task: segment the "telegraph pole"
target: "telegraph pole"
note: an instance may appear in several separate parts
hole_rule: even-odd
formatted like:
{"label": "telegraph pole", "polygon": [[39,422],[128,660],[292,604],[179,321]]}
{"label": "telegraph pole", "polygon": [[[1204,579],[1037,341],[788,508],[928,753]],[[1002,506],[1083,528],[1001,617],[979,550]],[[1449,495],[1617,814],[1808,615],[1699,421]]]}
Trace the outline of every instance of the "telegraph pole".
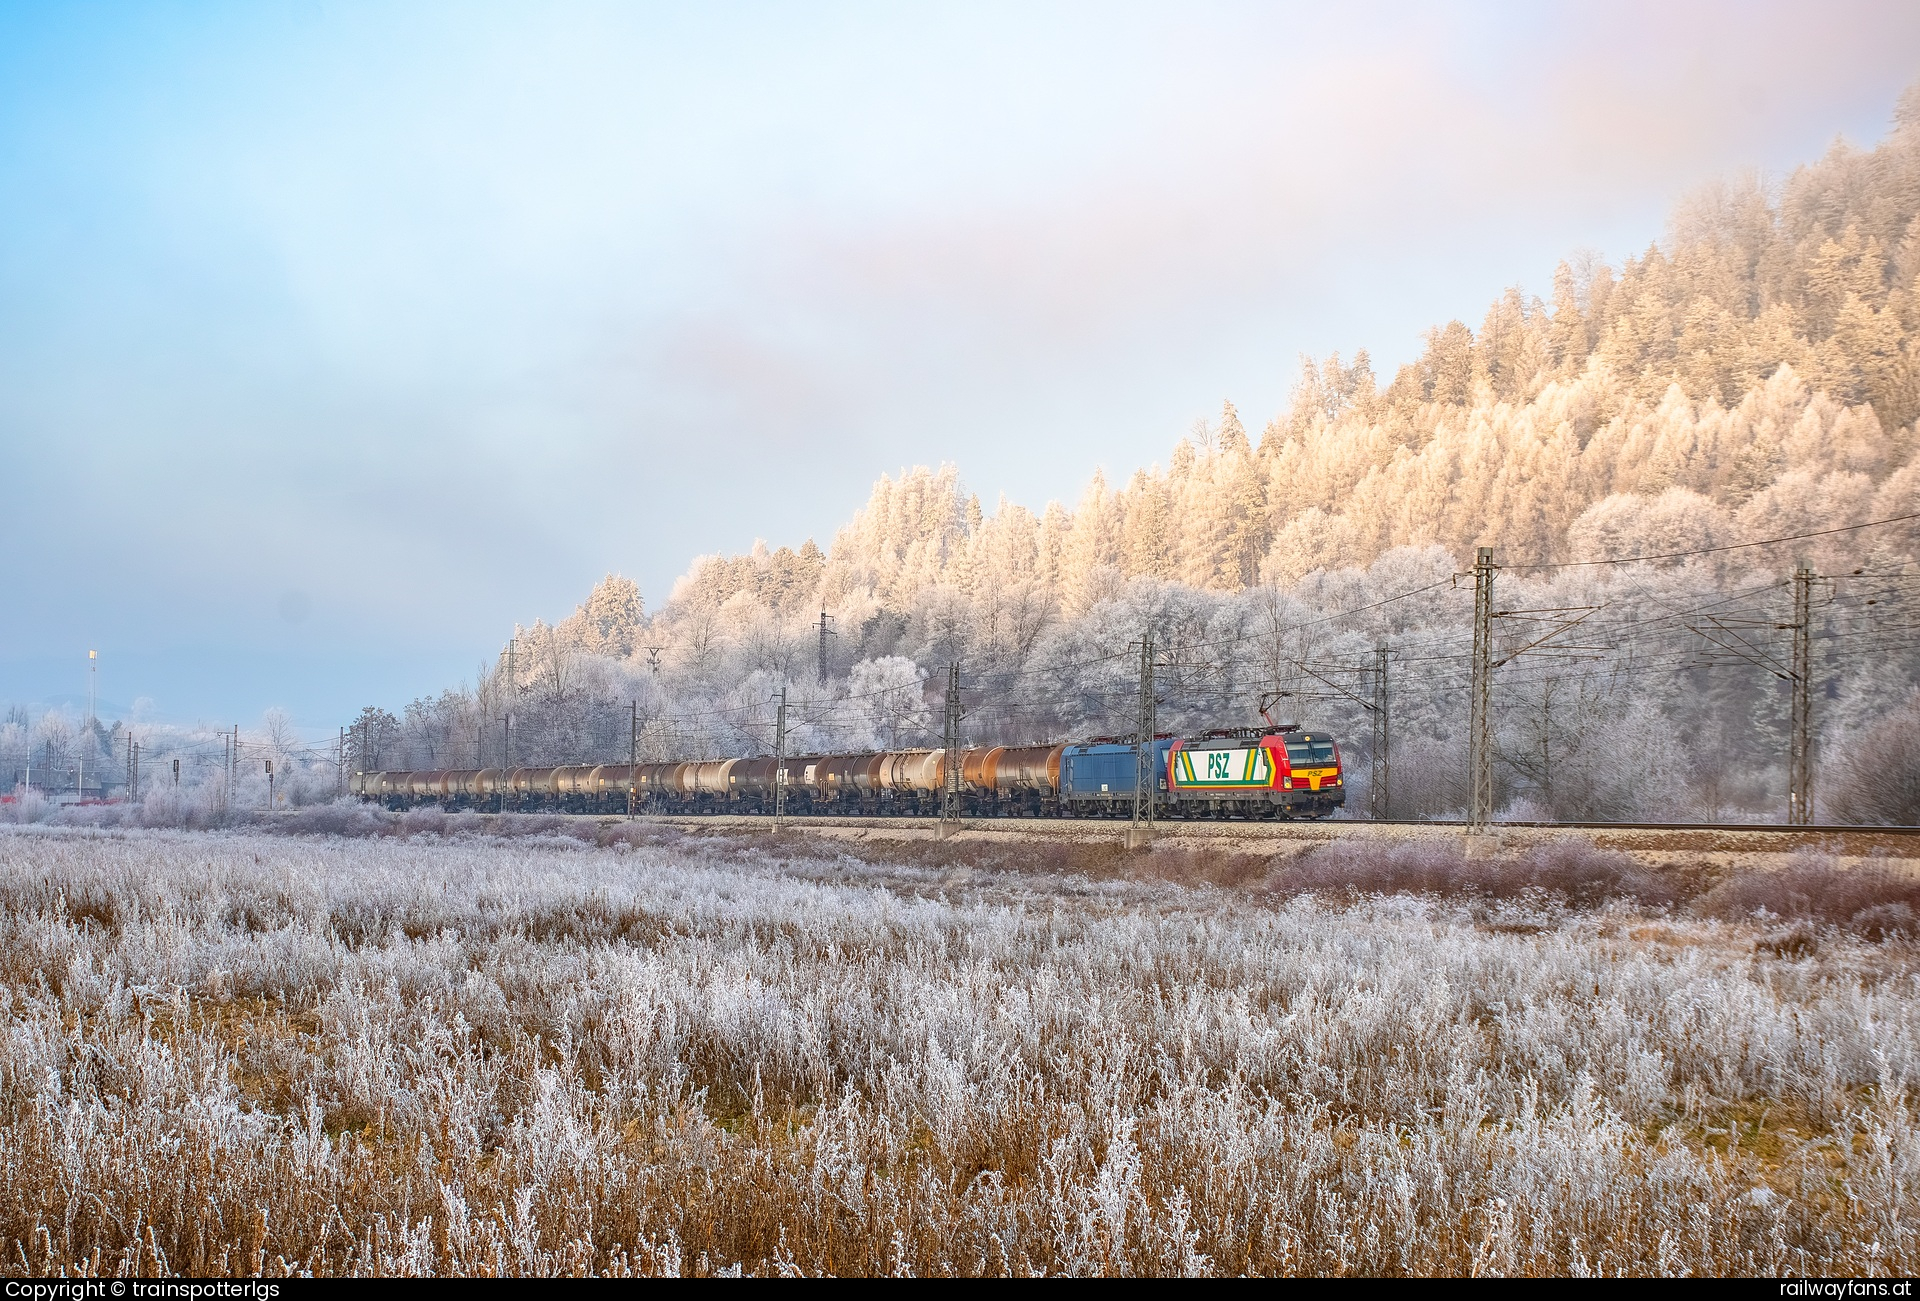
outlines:
{"label": "telegraph pole", "polygon": [[1492,548],[1479,547],[1474,568],[1475,598],[1469,748],[1469,769],[1470,791],[1469,824],[1473,831],[1483,830],[1491,816],[1493,797],[1491,700],[1492,589],[1495,570]]}
{"label": "telegraph pole", "polygon": [[834,617],[830,616],[823,605],[819,616],[817,662],[817,680],[823,684],[827,678],[828,652],[828,639],[837,635],[832,628]]}
{"label": "telegraph pole", "polygon": [[511,712],[501,716],[500,720],[503,725],[503,759],[500,778],[498,783],[499,811],[504,813],[505,783],[508,779],[510,771]]}
{"label": "telegraph pole", "polygon": [[1384,644],[1376,648],[1376,662],[1372,681],[1371,739],[1370,816],[1377,821],[1390,818],[1389,695],[1389,648]]}
{"label": "telegraph pole", "polygon": [[1139,687],[1136,726],[1136,774],[1132,822],[1128,837],[1128,848],[1144,847],[1152,838],[1157,794],[1158,766],[1155,761],[1156,705],[1153,676],[1154,660],[1154,637],[1149,629],[1140,640]]}
{"label": "telegraph pole", "polygon": [[633,820],[637,812],[637,699],[630,703],[630,754],[629,771],[627,780],[629,796],[628,820]]}
{"label": "telegraph pole", "polygon": [[774,785],[774,832],[779,833],[784,826],[787,784],[786,757],[787,715],[787,688],[783,685],[777,698]]}
{"label": "telegraph pole", "polygon": [[336,778],[336,798],[344,793],[346,776],[345,771],[346,756],[345,745],[345,727],[340,727],[337,745]]}
{"label": "telegraph pole", "polygon": [[1791,704],[1789,770],[1789,825],[1811,825],[1813,811],[1811,745],[1811,594],[1816,575],[1808,566],[1797,566],[1793,576],[1794,598],[1792,666],[1790,681],[1792,693]]}
{"label": "telegraph pole", "polygon": [[139,769],[140,745],[134,741],[131,745],[131,778],[132,798],[137,801],[139,786]]}
{"label": "telegraph pole", "polygon": [[961,759],[959,726],[962,717],[960,697],[958,663],[950,663],[945,708],[944,742],[945,746],[945,779],[943,785],[941,812],[942,825],[940,834],[944,837],[957,829],[960,817]]}

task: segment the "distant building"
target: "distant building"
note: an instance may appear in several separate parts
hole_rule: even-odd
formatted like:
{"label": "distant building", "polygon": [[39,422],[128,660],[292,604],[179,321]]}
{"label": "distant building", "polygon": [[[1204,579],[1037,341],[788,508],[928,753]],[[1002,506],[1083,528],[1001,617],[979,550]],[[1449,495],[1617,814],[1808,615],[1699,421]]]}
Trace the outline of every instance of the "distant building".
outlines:
{"label": "distant building", "polygon": [[0,794],[0,802],[11,803],[28,789],[28,778],[31,777],[31,790],[53,804],[64,805],[105,801],[116,796],[125,797],[124,781],[115,781],[112,772],[87,770],[83,780],[75,767],[69,766],[63,769],[26,768],[15,768],[7,793]]}

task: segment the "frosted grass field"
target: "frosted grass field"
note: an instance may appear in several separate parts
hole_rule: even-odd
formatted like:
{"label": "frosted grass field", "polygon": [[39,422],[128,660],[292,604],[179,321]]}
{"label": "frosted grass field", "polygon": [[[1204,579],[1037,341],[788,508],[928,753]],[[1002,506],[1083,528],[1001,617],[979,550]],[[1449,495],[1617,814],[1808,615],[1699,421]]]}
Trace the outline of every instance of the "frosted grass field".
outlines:
{"label": "frosted grass field", "polygon": [[1912,1273],[1920,1269],[1920,961],[1913,941],[1759,918],[1722,920],[1638,895],[1579,907],[1530,887],[1510,896],[1303,894],[868,861],[656,834],[599,846],[556,835],[338,837],[27,827],[0,831],[0,1245],[11,1273],[652,1274]]}

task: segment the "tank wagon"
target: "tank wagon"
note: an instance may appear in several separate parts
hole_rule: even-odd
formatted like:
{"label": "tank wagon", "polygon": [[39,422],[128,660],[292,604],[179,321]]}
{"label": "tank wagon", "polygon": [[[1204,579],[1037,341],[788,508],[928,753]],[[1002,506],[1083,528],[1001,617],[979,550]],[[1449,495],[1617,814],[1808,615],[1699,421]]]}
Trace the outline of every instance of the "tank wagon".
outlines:
{"label": "tank wagon", "polygon": [[[720,760],[417,772],[355,772],[349,784],[352,795],[394,810],[428,806],[457,810],[593,813],[764,814],[774,811],[778,763],[771,755]],[[1343,806],[1345,793],[1339,749],[1332,735],[1288,727],[1221,729],[1192,738],[1158,737],[1149,743],[1146,769],[1152,776],[1157,817],[1319,818]],[[965,817],[1130,817],[1141,763],[1138,744],[1098,738],[1082,743],[963,749],[960,753],[960,806]],[[913,749],[887,752],[790,756],[785,760],[786,812],[794,815],[931,816],[938,813],[947,778],[945,749]]]}

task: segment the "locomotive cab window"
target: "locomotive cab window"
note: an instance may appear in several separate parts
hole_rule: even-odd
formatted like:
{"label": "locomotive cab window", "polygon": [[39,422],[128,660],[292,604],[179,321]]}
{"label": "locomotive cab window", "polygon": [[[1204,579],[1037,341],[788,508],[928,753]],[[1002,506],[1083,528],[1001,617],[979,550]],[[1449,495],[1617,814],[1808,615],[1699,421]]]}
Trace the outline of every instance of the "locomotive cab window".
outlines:
{"label": "locomotive cab window", "polygon": [[1299,740],[1289,739],[1286,744],[1289,763],[1296,766],[1301,765],[1332,764],[1336,761],[1332,739],[1322,738],[1304,738]]}

